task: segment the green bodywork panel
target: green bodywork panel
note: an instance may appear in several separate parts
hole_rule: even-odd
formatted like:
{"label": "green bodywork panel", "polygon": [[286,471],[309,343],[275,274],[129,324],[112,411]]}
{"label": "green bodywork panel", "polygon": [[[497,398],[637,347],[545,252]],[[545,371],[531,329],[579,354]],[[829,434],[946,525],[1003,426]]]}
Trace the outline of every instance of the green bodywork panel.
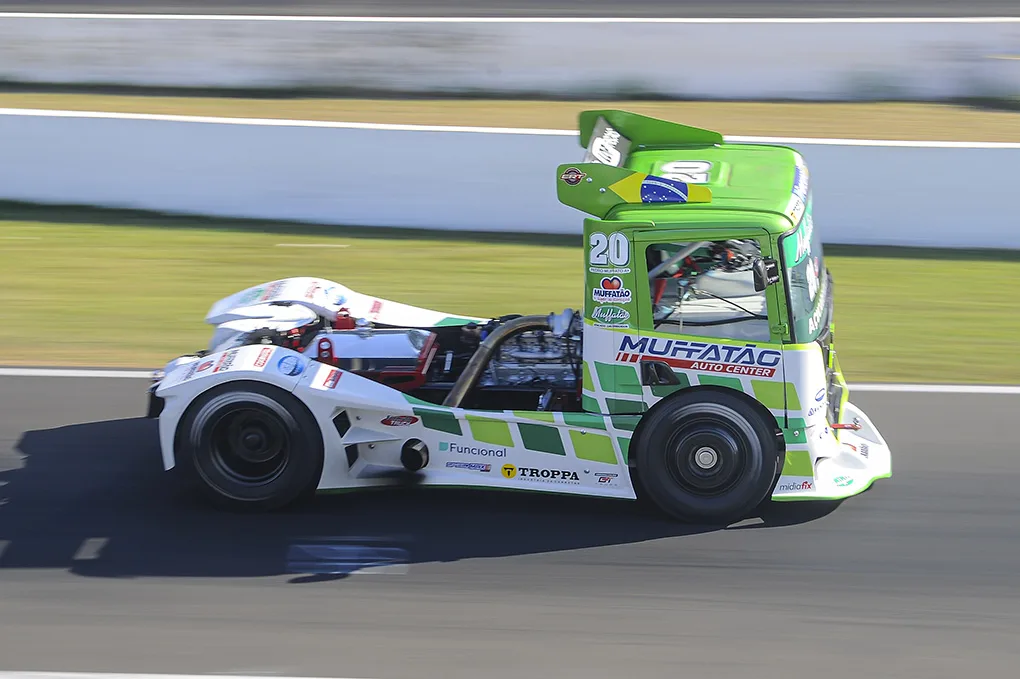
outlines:
{"label": "green bodywork panel", "polygon": [[[595,163],[567,164],[559,166],[557,186],[560,202],[606,220],[638,220],[661,224],[726,223],[736,212],[751,211],[767,219],[766,229],[777,235],[788,231],[795,225],[786,215],[794,183],[798,155],[795,150],[782,146],[726,143],[720,133],[616,110],[584,111],[579,117],[580,145],[587,148],[598,120],[603,118],[632,143],[620,167]],[[607,188],[634,174],[668,178],[684,182],[702,192],[685,202],[631,205]],[[712,164],[704,176],[686,175],[693,164]],[[573,167],[585,176],[565,181],[563,173]]]}
{"label": "green bodywork panel", "polygon": [[[792,149],[772,146],[726,144],[722,146],[647,150],[637,150],[625,162],[628,169],[653,175],[661,175],[668,172],[669,164],[685,161],[702,161],[711,163],[707,183],[701,184],[711,190],[711,202],[706,204],[675,206],[643,206],[640,219],[656,222],[715,223],[731,221],[733,211],[752,211],[766,213],[764,226],[777,235],[790,230],[794,225],[784,214],[789,200],[794,177],[795,153]],[[634,209],[628,216],[618,215],[622,219],[637,218]],[[655,217],[649,214],[654,209]]]}

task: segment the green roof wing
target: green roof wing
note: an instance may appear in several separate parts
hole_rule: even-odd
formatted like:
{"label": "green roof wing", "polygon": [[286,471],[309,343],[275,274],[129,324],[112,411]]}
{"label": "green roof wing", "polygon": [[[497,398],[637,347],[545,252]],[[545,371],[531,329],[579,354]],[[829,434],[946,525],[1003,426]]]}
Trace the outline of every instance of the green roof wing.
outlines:
{"label": "green roof wing", "polygon": [[557,169],[557,196],[561,203],[603,219],[615,208],[622,205],[654,204],[675,206],[679,204],[711,202],[711,190],[704,186],[690,184],[600,163],[561,164]]}
{"label": "green roof wing", "polygon": [[618,133],[627,139],[635,146],[715,145],[724,143],[722,134],[709,130],[666,121],[621,110],[592,110],[582,112],[579,117],[580,143],[582,147],[587,148],[600,118],[604,118]]}

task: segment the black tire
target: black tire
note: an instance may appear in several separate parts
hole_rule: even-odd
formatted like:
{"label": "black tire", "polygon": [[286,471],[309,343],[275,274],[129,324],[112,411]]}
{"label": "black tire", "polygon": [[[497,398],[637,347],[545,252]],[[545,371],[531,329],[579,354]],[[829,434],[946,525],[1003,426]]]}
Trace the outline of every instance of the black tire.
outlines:
{"label": "black tire", "polygon": [[312,415],[296,397],[274,386],[253,382],[231,382],[213,388],[199,396],[187,410],[178,427],[176,449],[177,463],[186,477],[197,482],[205,494],[217,505],[234,510],[264,511],[282,508],[313,495],[322,472],[324,453],[321,431]]}
{"label": "black tire", "polygon": [[656,407],[640,425],[636,440],[637,468],[643,488],[648,496],[661,510],[682,521],[705,524],[726,524],[746,518],[768,495],[774,482],[779,453],[774,423],[769,423],[750,405],[737,396],[718,391],[697,390],[680,394]]}

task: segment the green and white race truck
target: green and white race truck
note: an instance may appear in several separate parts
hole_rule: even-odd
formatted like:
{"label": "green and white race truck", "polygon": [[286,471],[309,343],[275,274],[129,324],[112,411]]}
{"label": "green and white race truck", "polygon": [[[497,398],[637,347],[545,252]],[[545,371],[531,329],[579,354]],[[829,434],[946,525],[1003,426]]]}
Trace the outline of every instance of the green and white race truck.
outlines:
{"label": "green and white race truck", "polygon": [[584,161],[556,168],[559,201],[584,213],[584,310],[472,319],[378,299],[323,278],[288,278],[249,288],[215,303],[205,320],[216,327],[208,349],[174,359],[156,375],[150,391],[150,417],[158,417],[164,467],[180,469],[216,500],[234,506],[272,510],[321,490],[401,485],[486,487],[629,499],[646,495],[667,513],[686,522],[717,523],[743,519],[765,502],[840,499],[859,493],[892,472],[889,447],[867,416],[850,402],[835,350],[831,277],[823,260],[820,232],[813,223],[811,186],[806,162],[795,150],[776,146],[726,143],[719,133],[614,110],[584,112],[579,119]]}

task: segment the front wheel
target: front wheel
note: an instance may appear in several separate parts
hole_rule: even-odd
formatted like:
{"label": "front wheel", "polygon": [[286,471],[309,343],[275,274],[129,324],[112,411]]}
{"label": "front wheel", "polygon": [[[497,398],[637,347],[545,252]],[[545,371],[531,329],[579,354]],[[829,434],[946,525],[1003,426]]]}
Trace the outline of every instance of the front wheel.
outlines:
{"label": "front wheel", "polygon": [[723,392],[698,390],[686,394],[682,393],[655,409],[641,426],[635,448],[638,453],[637,466],[641,482],[650,499],[663,511],[683,521],[701,523],[728,523],[744,518],[767,497],[775,477],[779,451],[773,423],[769,423],[751,406],[737,396]]}
{"label": "front wheel", "polygon": [[178,430],[177,456],[179,465],[188,477],[198,482],[207,496],[219,505],[234,509],[271,510],[286,506],[315,491],[322,469],[324,449],[320,430],[313,417],[296,397],[273,386],[254,382],[232,383],[218,386],[199,396],[185,414]]}

